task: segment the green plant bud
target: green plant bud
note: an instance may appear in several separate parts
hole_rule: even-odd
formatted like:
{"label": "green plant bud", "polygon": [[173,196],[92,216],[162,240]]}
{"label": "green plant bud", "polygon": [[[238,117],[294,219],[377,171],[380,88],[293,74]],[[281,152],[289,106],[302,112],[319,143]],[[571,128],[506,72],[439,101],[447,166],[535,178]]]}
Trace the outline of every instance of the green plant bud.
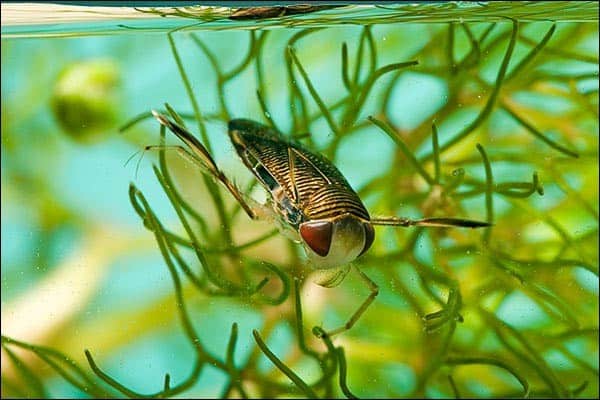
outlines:
{"label": "green plant bud", "polygon": [[59,75],[54,90],[51,102],[53,114],[65,133],[79,141],[86,142],[99,140],[105,134],[115,125],[116,119],[119,79],[119,68],[113,60],[92,60],[73,63],[64,69]]}

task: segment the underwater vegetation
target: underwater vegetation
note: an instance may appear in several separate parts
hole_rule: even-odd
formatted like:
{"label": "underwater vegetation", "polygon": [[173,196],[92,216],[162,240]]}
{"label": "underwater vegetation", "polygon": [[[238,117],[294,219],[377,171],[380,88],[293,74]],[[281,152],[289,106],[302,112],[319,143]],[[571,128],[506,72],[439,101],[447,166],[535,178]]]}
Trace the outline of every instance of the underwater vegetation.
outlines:
{"label": "underwater vegetation", "polygon": [[[481,18],[454,18],[461,12],[451,5],[385,6],[386,18],[360,13],[343,19],[344,7],[301,15],[276,15],[276,19],[203,29],[201,14],[194,8],[172,9],[164,18],[189,18],[179,29],[149,34],[136,25],[124,28],[123,37],[51,39],[2,39],[2,397],[219,397],[223,398],[414,397],[530,397],[579,398],[598,397],[598,21],[576,22],[576,12],[565,9],[570,21],[512,13],[503,1]],[[272,221],[251,221],[228,191],[168,146],[182,144],[151,116],[155,108],[191,131],[245,196],[264,202],[266,194],[236,156],[226,133],[228,120],[244,117],[259,121],[332,161],[342,172],[372,215],[418,218],[451,217],[484,221],[492,225],[478,229],[377,226],[372,247],[353,264],[380,287],[376,298],[353,271],[333,287],[323,287],[300,245],[286,238]],[[333,337],[322,334],[345,324],[365,300],[371,303],[352,328]],[[20,244],[15,226],[20,218],[31,221],[31,244]],[[65,59],[51,68],[43,57],[42,44]],[[66,77],[79,73],[81,97]],[[78,44],[84,49],[73,58],[64,48]],[[104,43],[105,55],[85,43]],[[55,90],[35,86],[44,78]],[[64,161],[77,153],[81,164]],[[26,72],[10,73],[20,62]],[[68,196],[82,196],[83,206]],[[35,313],[27,301],[44,311]],[[55,72],[34,74],[48,67]],[[220,21],[211,13],[207,22]]]}

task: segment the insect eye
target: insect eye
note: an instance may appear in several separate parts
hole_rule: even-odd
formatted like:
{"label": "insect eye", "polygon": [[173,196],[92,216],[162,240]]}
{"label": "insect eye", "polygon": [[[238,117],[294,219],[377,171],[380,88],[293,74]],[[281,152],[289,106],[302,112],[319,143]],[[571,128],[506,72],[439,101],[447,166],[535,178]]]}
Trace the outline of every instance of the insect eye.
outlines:
{"label": "insect eye", "polygon": [[366,252],[371,246],[374,240],[375,233],[374,232],[373,226],[369,223],[364,223],[363,226],[364,226],[365,238],[365,243],[363,249],[359,255],[359,256]]}
{"label": "insect eye", "polygon": [[316,253],[320,256],[324,257],[329,253],[330,245],[331,247],[333,224],[328,221],[309,221],[311,222],[306,222],[300,225],[300,234],[305,243]]}

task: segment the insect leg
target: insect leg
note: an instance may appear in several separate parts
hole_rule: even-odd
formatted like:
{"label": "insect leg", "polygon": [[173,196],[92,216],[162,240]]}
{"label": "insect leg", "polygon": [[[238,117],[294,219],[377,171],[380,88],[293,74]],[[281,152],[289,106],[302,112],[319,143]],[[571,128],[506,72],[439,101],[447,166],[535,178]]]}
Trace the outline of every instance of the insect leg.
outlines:
{"label": "insect leg", "polygon": [[338,334],[346,331],[352,328],[362,315],[375,299],[379,293],[379,288],[377,284],[373,281],[357,267],[353,265],[353,267],[364,281],[369,288],[371,292],[367,298],[344,325],[338,328],[322,334],[316,336],[326,336],[331,337]]}
{"label": "insect leg", "polygon": [[171,150],[175,150],[181,156],[187,160],[201,167],[202,168],[206,168],[204,164],[194,154],[190,153],[187,149],[182,146],[178,145],[148,145],[144,147],[144,151],[150,151]]}
{"label": "insect leg", "polygon": [[429,227],[460,227],[473,228],[488,227],[493,225],[487,222],[463,219],[455,218],[448,218],[444,217],[438,218],[429,218],[414,220],[402,217],[378,217],[370,219],[370,223],[374,225],[403,226],[402,227],[418,226]]}
{"label": "insect leg", "polygon": [[[152,109],[152,113],[159,122],[170,130],[181,140],[189,146],[193,153],[180,146],[174,146],[180,154],[183,154],[186,158],[191,159],[197,164],[202,167],[203,172],[208,173],[222,183],[238,202],[251,219],[260,219],[259,214],[255,208],[251,207],[237,188],[222,172],[217,166],[211,155],[201,142],[197,139],[187,130],[165,116]],[[148,146],[147,148],[160,147],[162,146]]]}

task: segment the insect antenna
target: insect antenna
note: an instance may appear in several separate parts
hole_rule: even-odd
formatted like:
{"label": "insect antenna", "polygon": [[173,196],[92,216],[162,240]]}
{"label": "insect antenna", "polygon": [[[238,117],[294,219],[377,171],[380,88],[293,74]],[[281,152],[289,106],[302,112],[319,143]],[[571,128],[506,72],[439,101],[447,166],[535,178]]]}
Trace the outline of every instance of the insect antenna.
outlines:
{"label": "insect antenna", "polygon": [[137,151],[129,157],[125,163],[124,162],[124,167],[126,167],[129,163],[136,155],[140,154],[140,156],[136,164],[135,173],[135,179],[137,179],[138,174],[140,165],[144,155],[146,151],[146,149]]}
{"label": "insect antenna", "polygon": [[140,153],[140,150],[139,150],[135,152],[124,162],[123,167],[126,167],[133,158]]}
{"label": "insect antenna", "polygon": [[477,228],[488,227],[493,225],[487,222],[447,217],[429,218],[414,220],[402,217],[379,217],[377,218],[372,218],[369,222],[373,225],[380,225],[397,226],[408,227],[412,226],[435,227],[454,227]]}

